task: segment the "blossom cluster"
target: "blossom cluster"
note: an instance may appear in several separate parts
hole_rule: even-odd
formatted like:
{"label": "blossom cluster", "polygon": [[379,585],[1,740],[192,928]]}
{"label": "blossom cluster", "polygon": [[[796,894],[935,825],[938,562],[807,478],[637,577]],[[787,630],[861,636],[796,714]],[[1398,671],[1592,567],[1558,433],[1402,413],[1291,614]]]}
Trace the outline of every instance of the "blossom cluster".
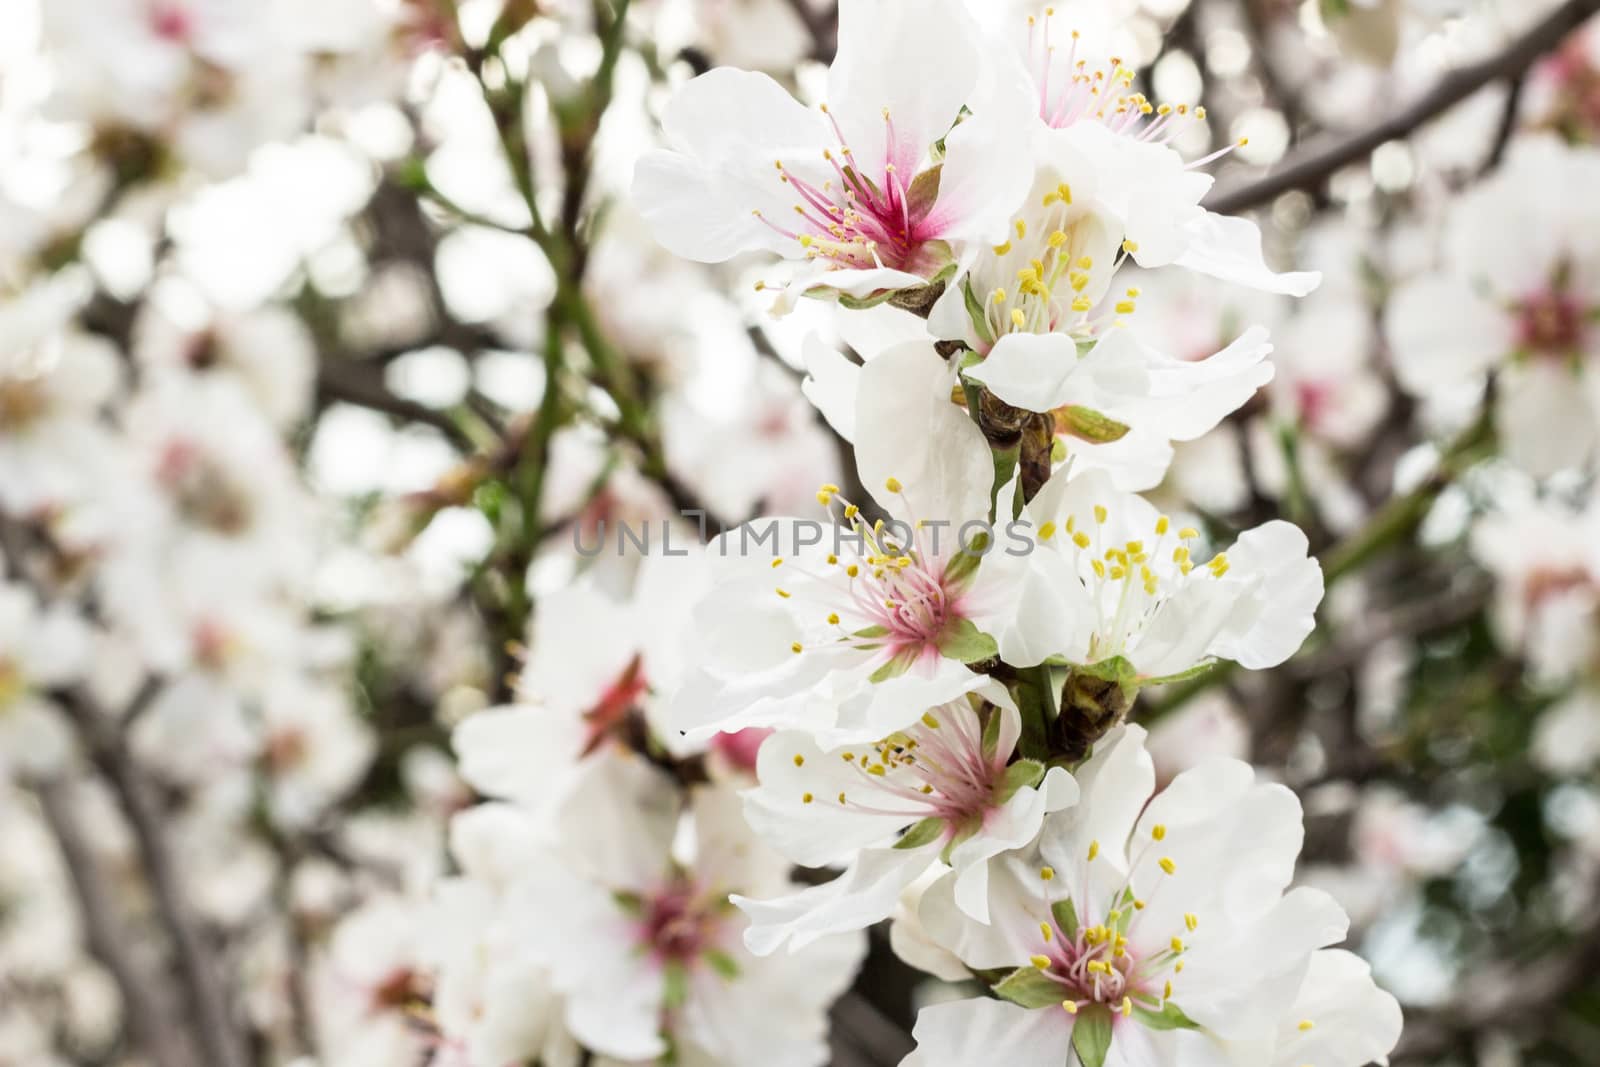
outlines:
{"label": "blossom cluster", "polygon": [[[1427,1062],[1468,1047],[1499,1064],[1585,1054],[1600,896],[1600,432],[1597,70],[1594,0],[1229,5],[1215,0],[18,0],[14,43],[0,39],[0,920],[0,1063],[182,1067],[808,1067],[903,1063],[907,1067],[1356,1067]],[[1440,115],[1464,70],[1499,78]]]}

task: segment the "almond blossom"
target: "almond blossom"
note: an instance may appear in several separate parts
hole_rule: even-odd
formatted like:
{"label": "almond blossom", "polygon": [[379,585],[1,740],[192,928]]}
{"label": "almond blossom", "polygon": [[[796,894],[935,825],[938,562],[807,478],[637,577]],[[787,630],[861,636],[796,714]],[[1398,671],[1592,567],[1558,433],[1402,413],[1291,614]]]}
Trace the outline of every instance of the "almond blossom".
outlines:
{"label": "almond blossom", "polygon": [[1343,938],[1347,921],[1331,899],[1313,889],[1288,889],[1302,833],[1299,803],[1281,786],[1255,784],[1249,766],[1229,761],[1210,762],[1185,772],[1152,799],[1154,772],[1137,726],[1109,734],[1077,774],[1082,790],[1078,804],[1048,817],[1036,847],[1019,853],[992,884],[992,924],[977,924],[954,907],[950,874],[927,890],[920,915],[931,936],[974,969],[1011,971],[995,988],[998,1000],[963,1000],[924,1010],[917,1026],[918,1050],[905,1062],[923,1065],[967,1063],[980,1049],[1022,1064],[1141,1065],[1200,1062],[1237,1065],[1289,1062],[1308,1047],[1300,1038],[1328,1025],[1350,1028],[1318,1041],[1328,1063],[1356,1067],[1387,1052],[1399,1035],[1399,1011],[1392,999],[1376,990],[1358,963],[1352,975],[1342,956],[1314,966],[1323,948]]}
{"label": "almond blossom", "polygon": [[829,71],[827,101],[809,110],[768,76],[719,67],[679,89],[662,119],[669,148],[645,155],[636,172],[633,196],[664,246],[687,258],[716,263],[747,251],[765,251],[806,264],[792,284],[797,293],[817,286],[863,299],[883,291],[920,287],[946,271],[953,241],[997,239],[1028,180],[1025,169],[991,166],[990,159],[1009,155],[1023,116],[1006,106],[987,81],[981,40],[958,0],[917,0],[913,3],[849,0],[840,6],[839,51]]}

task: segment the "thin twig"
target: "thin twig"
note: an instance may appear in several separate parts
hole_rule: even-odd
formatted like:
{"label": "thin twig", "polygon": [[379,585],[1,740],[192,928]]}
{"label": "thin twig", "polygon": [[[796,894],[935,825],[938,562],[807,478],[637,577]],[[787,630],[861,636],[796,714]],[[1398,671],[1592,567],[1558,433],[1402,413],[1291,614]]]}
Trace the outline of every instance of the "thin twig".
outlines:
{"label": "thin twig", "polygon": [[1232,190],[1224,189],[1208,199],[1206,207],[1221,213],[1236,213],[1268,202],[1287,191],[1314,188],[1343,167],[1360,160],[1385,143],[1407,135],[1492,82],[1519,76],[1600,8],[1600,0],[1569,0],[1495,55],[1452,71],[1414,102],[1366,128],[1322,148],[1300,153],[1263,179]]}

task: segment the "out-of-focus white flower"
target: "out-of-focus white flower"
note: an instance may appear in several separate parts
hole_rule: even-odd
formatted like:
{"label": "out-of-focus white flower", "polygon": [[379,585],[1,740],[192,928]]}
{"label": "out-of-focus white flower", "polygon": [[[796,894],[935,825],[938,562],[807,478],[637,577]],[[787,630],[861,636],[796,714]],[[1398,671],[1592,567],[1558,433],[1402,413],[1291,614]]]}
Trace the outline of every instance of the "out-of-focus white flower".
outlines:
{"label": "out-of-focus white flower", "polygon": [[50,774],[60,767],[71,751],[72,739],[48,691],[79,680],[88,663],[91,635],[87,625],[64,604],[42,609],[30,588],[0,579],[0,778],[9,773]]}
{"label": "out-of-focus white flower", "polygon": [[1600,182],[1600,151],[1532,135],[1514,143],[1503,169],[1452,204],[1445,220],[1444,270],[1405,283],[1388,306],[1386,326],[1397,376],[1406,390],[1425,398],[1468,384],[1482,383],[1491,371],[1499,371],[1495,418],[1507,455],[1534,475],[1543,476],[1586,461],[1600,445],[1600,372],[1600,330],[1593,324],[1600,301],[1600,259],[1584,236],[1600,225],[1593,203],[1580,192]]}
{"label": "out-of-focus white flower", "polygon": [[734,1066],[756,1062],[808,1067],[826,1062],[826,1007],[850,981],[865,949],[864,934],[839,935],[816,942],[805,950],[762,958],[752,955],[740,943],[742,920],[726,899],[731,891],[766,895],[786,887],[787,863],[756,839],[740,818],[737,795],[718,786],[695,789],[687,799],[663,773],[634,756],[612,755],[594,759],[558,816],[561,861],[530,872],[514,894],[515,906],[531,917],[526,933],[550,964],[553,984],[565,999],[566,1024],[585,1047],[623,1061],[654,1060],[672,1048],[702,1064]]}

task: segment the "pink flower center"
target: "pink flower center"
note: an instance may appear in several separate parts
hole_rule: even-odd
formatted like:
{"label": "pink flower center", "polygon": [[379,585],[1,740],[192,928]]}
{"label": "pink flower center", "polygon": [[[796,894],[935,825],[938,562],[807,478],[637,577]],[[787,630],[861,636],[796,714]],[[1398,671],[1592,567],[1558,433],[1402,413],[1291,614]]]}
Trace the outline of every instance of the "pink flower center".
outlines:
{"label": "pink flower center", "polygon": [[[980,827],[997,807],[996,789],[1004,777],[1010,751],[984,754],[980,719],[962,700],[930,710],[914,726],[870,745],[841,753],[842,758],[860,774],[860,786],[821,799],[863,814],[903,816],[908,823],[934,817],[946,823],[945,836]],[[819,800],[814,794],[806,794],[808,804]]]}
{"label": "pink flower center", "polygon": [[194,21],[191,14],[181,3],[167,2],[157,2],[150,14],[150,25],[152,30],[158,37],[175,44],[187,44],[194,30]]}
{"label": "pink flower center", "polygon": [[715,946],[721,923],[721,912],[714,899],[684,880],[677,880],[644,902],[638,935],[642,945],[658,963],[690,963]]}
{"label": "pink flower center", "polygon": [[1519,307],[1518,338],[1522,347],[1536,354],[1559,357],[1569,357],[1578,350],[1585,334],[1585,316],[1583,306],[1566,292],[1547,290],[1527,296]]}
{"label": "pink flower center", "polygon": [[886,161],[878,175],[866,174],[858,165],[837,120],[829,114],[838,142],[838,150],[828,149],[822,154],[834,176],[808,179],[780,160],[775,165],[779,181],[790,187],[795,196],[793,230],[769,219],[759,209],[753,213],[775,231],[801,244],[808,259],[823,260],[841,269],[887,268],[917,273],[930,265],[923,262],[926,243],[939,237],[940,227],[931,213],[935,196],[913,196],[914,175],[903,175],[902,168],[915,167],[917,159],[897,141],[892,117],[885,110]]}

